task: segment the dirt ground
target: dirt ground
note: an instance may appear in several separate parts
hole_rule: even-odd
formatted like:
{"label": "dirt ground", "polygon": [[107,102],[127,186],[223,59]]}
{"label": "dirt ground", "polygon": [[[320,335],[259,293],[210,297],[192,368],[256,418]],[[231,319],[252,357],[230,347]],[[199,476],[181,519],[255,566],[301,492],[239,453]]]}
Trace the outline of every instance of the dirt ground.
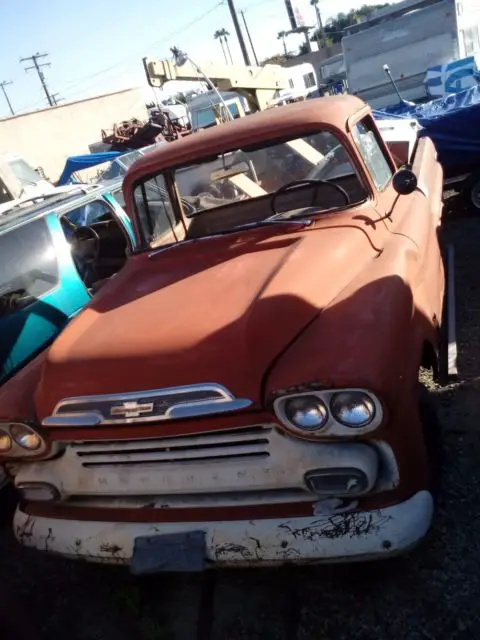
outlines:
{"label": "dirt ground", "polygon": [[[446,454],[442,492],[433,527],[425,542],[409,556],[388,562],[359,565],[273,570],[230,571],[211,572],[204,575],[170,576],[162,575],[142,580],[134,579],[123,569],[75,563],[21,548],[15,541],[7,524],[0,529],[0,564],[3,587],[15,590],[23,599],[25,616],[37,622],[43,638],[58,640],[241,640],[406,639],[454,640],[480,637],[480,280],[480,218],[460,206],[457,197],[449,197],[444,220],[444,243],[454,243],[456,256],[457,320],[459,359],[459,380],[444,387],[432,385],[442,421]],[[6,615],[0,608],[0,620]]]}

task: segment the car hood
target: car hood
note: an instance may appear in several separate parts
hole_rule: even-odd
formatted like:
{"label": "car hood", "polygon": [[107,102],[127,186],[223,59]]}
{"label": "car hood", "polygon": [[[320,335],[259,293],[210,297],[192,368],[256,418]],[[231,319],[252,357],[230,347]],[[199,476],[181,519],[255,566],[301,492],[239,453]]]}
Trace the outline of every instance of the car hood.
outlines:
{"label": "car hood", "polygon": [[221,383],[236,396],[260,402],[262,381],[271,366],[298,335],[346,285],[375,252],[365,232],[355,227],[329,227],[302,229],[291,233],[291,225],[258,229],[185,243],[149,255],[144,254],[131,257],[126,266],[64,331],[48,352],[37,394],[37,405],[41,419],[51,413],[58,401],[66,397],[127,392],[203,383]]}

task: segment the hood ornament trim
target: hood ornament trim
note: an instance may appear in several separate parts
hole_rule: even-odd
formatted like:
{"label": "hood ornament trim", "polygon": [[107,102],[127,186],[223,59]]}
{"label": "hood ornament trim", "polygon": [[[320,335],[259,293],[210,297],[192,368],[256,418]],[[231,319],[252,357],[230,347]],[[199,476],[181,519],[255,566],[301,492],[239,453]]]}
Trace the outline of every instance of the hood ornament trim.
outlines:
{"label": "hood ornament trim", "polygon": [[209,383],[117,394],[96,395],[67,398],[60,401],[55,408],[52,415],[43,419],[42,426],[69,427],[96,426],[106,425],[169,421],[242,410],[250,406],[253,402],[248,399],[237,398],[223,386],[215,383]]}

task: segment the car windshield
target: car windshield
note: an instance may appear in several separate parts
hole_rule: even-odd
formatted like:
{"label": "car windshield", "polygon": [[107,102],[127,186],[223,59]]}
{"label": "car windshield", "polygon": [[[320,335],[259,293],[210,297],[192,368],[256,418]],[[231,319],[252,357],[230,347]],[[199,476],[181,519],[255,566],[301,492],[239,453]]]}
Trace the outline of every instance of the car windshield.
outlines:
{"label": "car windshield", "polygon": [[107,181],[120,178],[125,176],[129,167],[143,154],[139,151],[134,149],[134,151],[124,154],[112,161],[106,170],[99,174],[97,178],[98,181]]}
{"label": "car windshield", "polygon": [[[216,233],[225,233],[246,225],[267,223],[275,220],[301,217],[344,209],[364,201],[367,196],[367,191],[355,169],[347,149],[335,135],[325,130],[310,135],[273,143],[266,142],[253,148],[237,149],[210,157],[200,162],[175,169],[171,174],[183,203],[183,212],[187,219],[183,226],[186,238],[207,236]],[[180,223],[168,194],[165,175],[160,174],[138,186],[135,191],[135,201],[147,244],[151,247],[179,239],[174,226]]]}

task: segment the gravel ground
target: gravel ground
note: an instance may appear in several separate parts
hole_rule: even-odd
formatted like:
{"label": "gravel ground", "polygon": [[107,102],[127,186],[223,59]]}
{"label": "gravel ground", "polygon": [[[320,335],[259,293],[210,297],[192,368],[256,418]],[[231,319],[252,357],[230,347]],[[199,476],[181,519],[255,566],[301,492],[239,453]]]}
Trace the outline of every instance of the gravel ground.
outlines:
{"label": "gravel ground", "polygon": [[290,640],[357,639],[455,640],[480,637],[480,516],[480,284],[476,268],[480,269],[480,220],[460,206],[455,195],[449,194],[444,222],[444,241],[454,243],[456,252],[457,320],[459,358],[459,380],[445,387],[429,384],[437,399],[444,432],[446,455],[441,496],[433,527],[425,542],[408,557],[388,562],[359,565],[253,571],[222,571],[201,576],[161,576],[140,580],[131,577],[121,569],[65,561],[20,548],[6,525],[0,531],[0,560],[3,585],[22,596],[27,618],[38,621],[42,637],[58,640],[165,640],[169,639],[190,640]]}

